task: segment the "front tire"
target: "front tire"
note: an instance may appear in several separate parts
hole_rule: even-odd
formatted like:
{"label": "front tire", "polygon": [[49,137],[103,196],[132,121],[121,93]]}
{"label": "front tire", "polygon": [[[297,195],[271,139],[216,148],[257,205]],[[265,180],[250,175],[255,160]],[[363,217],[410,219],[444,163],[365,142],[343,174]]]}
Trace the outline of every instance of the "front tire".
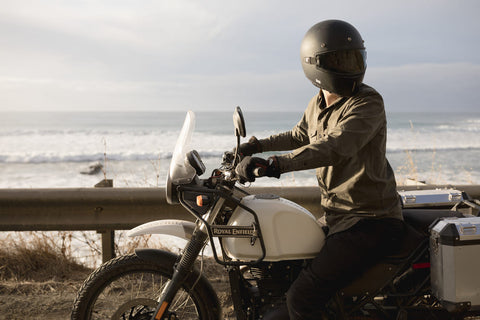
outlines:
{"label": "front tire", "polygon": [[[74,304],[71,316],[71,320],[116,319],[151,319],[162,291],[172,276],[177,256],[167,252],[157,250],[156,259],[142,259],[135,254],[118,257],[104,264],[92,273],[85,281],[78,293]],[[165,319],[191,319],[212,320],[221,319],[221,314],[217,296],[206,279],[195,270],[190,275],[185,282],[182,289],[178,291],[170,306]]]}

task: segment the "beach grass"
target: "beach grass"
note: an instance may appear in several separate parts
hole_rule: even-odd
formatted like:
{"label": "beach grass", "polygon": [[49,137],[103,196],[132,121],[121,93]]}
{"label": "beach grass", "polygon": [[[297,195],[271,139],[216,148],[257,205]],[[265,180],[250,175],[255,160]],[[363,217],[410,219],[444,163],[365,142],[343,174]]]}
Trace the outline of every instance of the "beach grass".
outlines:
{"label": "beach grass", "polygon": [[60,236],[54,238],[42,232],[31,232],[23,235],[18,234],[14,237],[10,236],[0,242],[0,280],[37,281],[75,279],[84,277],[91,269],[75,260],[71,254],[72,250],[70,245],[71,241],[71,232],[59,232]]}

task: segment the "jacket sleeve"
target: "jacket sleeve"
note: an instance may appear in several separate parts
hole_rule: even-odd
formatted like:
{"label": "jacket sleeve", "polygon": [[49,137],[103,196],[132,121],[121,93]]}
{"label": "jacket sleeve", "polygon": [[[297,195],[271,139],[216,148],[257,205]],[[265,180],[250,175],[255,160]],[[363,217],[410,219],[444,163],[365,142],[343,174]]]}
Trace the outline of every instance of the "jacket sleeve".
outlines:
{"label": "jacket sleeve", "polygon": [[355,156],[364,146],[370,142],[380,129],[386,125],[385,114],[382,99],[380,95],[376,95],[365,98],[352,99],[349,104],[345,112],[334,126],[329,128],[323,135],[313,137],[311,141],[307,144],[295,149],[293,152],[278,156],[279,165],[281,173],[293,171],[310,169],[338,164],[343,159]]}

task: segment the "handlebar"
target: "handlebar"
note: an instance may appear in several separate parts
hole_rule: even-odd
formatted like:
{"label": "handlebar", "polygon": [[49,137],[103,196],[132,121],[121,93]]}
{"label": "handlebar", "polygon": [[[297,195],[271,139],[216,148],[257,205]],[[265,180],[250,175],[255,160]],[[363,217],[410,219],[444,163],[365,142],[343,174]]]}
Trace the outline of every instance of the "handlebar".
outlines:
{"label": "handlebar", "polygon": [[[231,172],[235,174],[232,175],[226,174],[235,180],[238,180],[242,185],[247,181],[245,181],[235,173],[235,169],[236,165],[243,159],[243,156],[239,154],[234,154],[236,153],[231,151],[227,151],[223,153],[222,165],[222,169],[219,170],[225,172]],[[259,166],[254,168],[252,173],[256,178],[265,176],[267,167]]]}

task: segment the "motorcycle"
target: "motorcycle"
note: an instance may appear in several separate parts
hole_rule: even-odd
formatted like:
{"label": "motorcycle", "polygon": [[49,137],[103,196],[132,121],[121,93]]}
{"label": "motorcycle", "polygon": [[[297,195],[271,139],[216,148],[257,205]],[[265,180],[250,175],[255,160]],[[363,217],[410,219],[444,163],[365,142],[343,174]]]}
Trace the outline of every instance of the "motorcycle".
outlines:
{"label": "motorcycle", "polygon": [[[223,157],[221,166],[205,179],[199,178],[206,170],[198,152],[189,148],[195,122],[194,112],[188,112],[173,154],[166,184],[166,197],[169,204],[180,204],[196,218],[196,222],[176,220],[161,220],[147,223],[130,230],[127,235],[166,234],[189,240],[179,255],[156,249],[137,249],[134,254],[117,257],[103,264],[87,278],[77,295],[71,315],[71,319],[192,319],[213,320],[222,318],[222,311],[216,292],[203,274],[203,249],[210,242],[215,261],[224,266],[228,276],[236,318],[242,320],[273,318],[272,314],[285,307],[285,293],[301,270],[320,251],[325,240],[325,226],[306,209],[286,199],[270,194],[250,194],[238,185],[239,179],[234,170],[240,159],[239,155],[227,152]],[[442,295],[443,284],[432,259],[432,226],[439,220],[469,217],[479,208],[479,202],[464,194],[453,210],[440,205],[421,208],[412,207],[404,209],[407,233],[400,249],[373,266],[355,281],[337,292],[326,307],[325,317],[329,319],[480,319],[479,289],[474,287],[469,300],[452,301]],[[246,136],[245,123],[241,110],[238,106],[233,115],[238,150],[241,138]],[[263,176],[259,169],[255,175]],[[200,258],[200,266],[194,266]]]}

